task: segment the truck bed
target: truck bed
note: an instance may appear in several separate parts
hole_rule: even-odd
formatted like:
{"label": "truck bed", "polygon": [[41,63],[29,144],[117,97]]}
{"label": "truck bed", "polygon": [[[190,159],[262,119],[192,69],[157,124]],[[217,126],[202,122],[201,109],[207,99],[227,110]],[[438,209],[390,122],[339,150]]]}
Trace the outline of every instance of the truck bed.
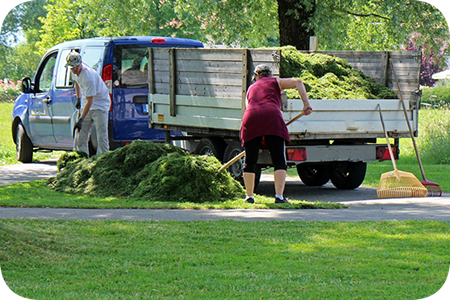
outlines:
{"label": "truck bed", "polygon": [[[279,76],[281,52],[276,49],[149,49],[149,122],[151,127],[157,129],[185,131],[193,135],[220,135],[224,137],[238,137],[244,107],[246,90],[250,84],[251,75],[255,66],[261,62],[271,65],[275,76]],[[309,99],[314,110],[312,115],[302,117],[288,127],[292,140],[339,139],[384,138],[378,111],[378,105],[382,108],[387,130],[392,137],[409,137],[408,129],[399,99],[341,100],[323,100]],[[380,56],[372,55],[377,61],[392,57],[398,74],[409,119],[413,130],[417,132],[419,100],[417,94],[412,93],[418,88],[420,65],[416,52],[396,51],[398,52],[382,52]],[[282,112],[286,122],[300,113],[302,108],[302,100],[284,99]],[[385,62],[378,65],[383,70],[373,71],[373,74],[381,74],[383,78],[373,78],[377,81],[385,81],[390,87],[394,86],[389,65]],[[363,52],[338,51],[330,54],[343,56],[351,62],[351,53],[357,56],[361,54],[363,61],[370,61],[370,56]],[[368,66],[353,57],[356,66]]]}

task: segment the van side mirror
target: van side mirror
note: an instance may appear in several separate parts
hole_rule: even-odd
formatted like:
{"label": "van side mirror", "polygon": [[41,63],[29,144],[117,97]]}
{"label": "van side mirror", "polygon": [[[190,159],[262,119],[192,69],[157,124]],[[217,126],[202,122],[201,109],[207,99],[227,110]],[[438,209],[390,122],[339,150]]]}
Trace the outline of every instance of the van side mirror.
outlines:
{"label": "van side mirror", "polygon": [[26,94],[27,93],[31,93],[32,91],[32,86],[31,79],[28,77],[26,77],[22,79],[22,92]]}

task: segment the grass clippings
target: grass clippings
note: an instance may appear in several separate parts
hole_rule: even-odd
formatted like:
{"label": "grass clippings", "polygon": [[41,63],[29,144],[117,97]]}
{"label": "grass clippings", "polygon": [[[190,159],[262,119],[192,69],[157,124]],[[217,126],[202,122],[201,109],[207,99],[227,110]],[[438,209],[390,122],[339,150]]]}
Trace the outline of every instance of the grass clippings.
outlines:
{"label": "grass clippings", "polygon": [[137,140],[127,146],[89,158],[84,158],[76,153],[63,155],[58,162],[58,167],[65,166],[56,177],[49,179],[48,183],[54,190],[66,193],[77,194],[84,194],[103,197],[116,196],[124,198],[138,198],[143,200],[169,201],[203,203],[203,202],[224,200],[244,195],[244,188],[226,172],[217,172],[221,165],[219,161],[213,156],[207,156],[189,155],[181,149],[169,144],[155,143],[147,141]]}
{"label": "grass clippings", "polygon": [[[306,88],[309,99],[352,99],[356,100],[363,99],[397,99],[398,97],[394,91],[383,85],[374,82],[373,78],[354,68],[344,59],[338,57],[317,53],[310,54],[298,52],[294,47],[282,47],[281,74],[281,78],[298,78],[302,80]],[[295,90],[286,90],[288,98],[299,98],[299,93]]]}

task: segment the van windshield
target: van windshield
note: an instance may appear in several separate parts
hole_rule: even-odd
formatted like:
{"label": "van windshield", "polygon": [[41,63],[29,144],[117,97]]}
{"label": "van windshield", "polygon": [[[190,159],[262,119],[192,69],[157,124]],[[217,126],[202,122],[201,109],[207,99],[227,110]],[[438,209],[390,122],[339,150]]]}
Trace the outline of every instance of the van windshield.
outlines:
{"label": "van windshield", "polygon": [[144,88],[148,86],[147,73],[148,67],[147,46],[131,45],[118,45],[114,47],[113,74],[113,80],[115,87],[128,88]]}

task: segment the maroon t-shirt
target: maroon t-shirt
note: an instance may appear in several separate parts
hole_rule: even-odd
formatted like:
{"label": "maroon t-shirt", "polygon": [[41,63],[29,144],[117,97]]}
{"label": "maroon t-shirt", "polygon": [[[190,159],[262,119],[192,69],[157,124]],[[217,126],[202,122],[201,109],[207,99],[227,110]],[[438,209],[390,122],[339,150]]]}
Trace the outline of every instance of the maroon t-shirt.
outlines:
{"label": "maroon t-shirt", "polygon": [[281,137],[289,142],[290,138],[289,134],[280,110],[282,105],[281,100],[281,91],[276,78],[272,77],[263,77],[250,86],[247,93],[248,105],[244,113],[242,121],[240,136],[242,144],[257,137],[267,135],[272,135]]}

